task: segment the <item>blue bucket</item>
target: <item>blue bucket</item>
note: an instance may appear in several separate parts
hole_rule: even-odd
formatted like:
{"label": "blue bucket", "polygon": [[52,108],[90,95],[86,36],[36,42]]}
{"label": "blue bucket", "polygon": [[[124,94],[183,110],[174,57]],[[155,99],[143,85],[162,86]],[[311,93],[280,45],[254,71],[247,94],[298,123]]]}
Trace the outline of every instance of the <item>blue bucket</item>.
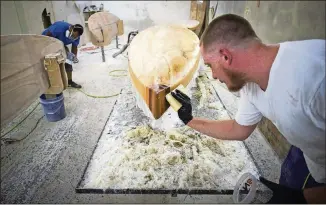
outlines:
{"label": "blue bucket", "polygon": [[49,122],[54,122],[59,121],[65,118],[66,116],[65,108],[64,103],[64,98],[62,93],[58,94],[57,94],[55,98],[50,99],[46,99],[45,95],[43,93],[40,97],[40,103],[41,103],[46,117]]}

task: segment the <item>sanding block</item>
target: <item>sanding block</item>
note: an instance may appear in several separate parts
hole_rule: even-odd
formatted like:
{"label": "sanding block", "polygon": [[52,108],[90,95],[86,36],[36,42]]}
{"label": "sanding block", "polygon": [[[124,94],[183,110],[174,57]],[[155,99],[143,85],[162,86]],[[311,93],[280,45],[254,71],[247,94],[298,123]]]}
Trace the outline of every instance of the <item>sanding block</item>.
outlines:
{"label": "sanding block", "polygon": [[[170,94],[172,93],[169,93],[166,95],[166,99],[169,103],[173,109],[173,111],[174,109],[177,113],[178,111],[182,106],[183,105]],[[186,95],[189,95],[186,93],[188,93],[186,88],[181,84],[174,90],[178,89],[181,92]]]}

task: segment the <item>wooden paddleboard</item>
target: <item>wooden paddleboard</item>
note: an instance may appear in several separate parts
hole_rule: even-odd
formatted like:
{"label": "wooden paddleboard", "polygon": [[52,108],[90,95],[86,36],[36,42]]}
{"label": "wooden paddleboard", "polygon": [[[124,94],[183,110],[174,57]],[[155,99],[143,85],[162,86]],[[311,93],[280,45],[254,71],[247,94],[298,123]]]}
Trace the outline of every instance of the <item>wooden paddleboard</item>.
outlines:
{"label": "wooden paddleboard", "polygon": [[176,21],[172,24],[175,25],[177,25],[182,26],[189,29],[193,31],[198,27],[200,22],[196,20],[178,20],[180,21]]}
{"label": "wooden paddleboard", "polygon": [[62,54],[66,59],[63,43],[55,38],[39,35],[2,35],[1,38],[1,126],[5,124],[17,116],[22,111],[30,105],[42,94],[46,92],[50,85],[49,82],[48,75],[44,67],[44,57],[49,54],[53,53],[62,52]]}
{"label": "wooden paddleboard", "polygon": [[205,1],[198,1],[192,0],[191,3],[191,7],[190,18],[193,20],[197,20],[199,23],[199,25],[197,25],[194,31],[197,35],[200,35],[201,31],[205,28],[203,28],[206,11],[207,2]]}
{"label": "wooden paddleboard", "polygon": [[106,46],[110,44],[112,39],[116,36],[120,34],[122,32],[120,27],[120,29],[119,30],[117,25],[122,26],[120,19],[116,16],[108,12],[98,12],[96,13],[91,15],[88,20],[88,27],[90,32],[90,36],[92,44],[98,46]]}
{"label": "wooden paddleboard", "polygon": [[185,87],[188,85],[197,70],[200,57],[199,44],[199,40],[196,34],[185,27],[173,25],[162,25],[152,27],[140,32],[132,41],[129,50],[129,72],[133,86],[142,97],[155,119],[159,119],[170,106],[165,97],[169,92],[181,84]]}

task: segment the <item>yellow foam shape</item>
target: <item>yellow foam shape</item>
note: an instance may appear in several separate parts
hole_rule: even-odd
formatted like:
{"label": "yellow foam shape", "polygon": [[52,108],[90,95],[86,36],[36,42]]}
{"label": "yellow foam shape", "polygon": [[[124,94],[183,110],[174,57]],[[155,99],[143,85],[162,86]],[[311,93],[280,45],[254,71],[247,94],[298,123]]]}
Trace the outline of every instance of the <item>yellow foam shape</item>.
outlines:
{"label": "yellow foam shape", "polygon": [[[166,95],[166,98],[169,103],[173,109],[173,111],[174,109],[177,113],[178,111],[182,106],[183,105],[170,94],[172,93],[170,93]],[[187,91],[185,87],[181,84],[175,89],[177,89],[183,93],[183,94],[187,95]]]}

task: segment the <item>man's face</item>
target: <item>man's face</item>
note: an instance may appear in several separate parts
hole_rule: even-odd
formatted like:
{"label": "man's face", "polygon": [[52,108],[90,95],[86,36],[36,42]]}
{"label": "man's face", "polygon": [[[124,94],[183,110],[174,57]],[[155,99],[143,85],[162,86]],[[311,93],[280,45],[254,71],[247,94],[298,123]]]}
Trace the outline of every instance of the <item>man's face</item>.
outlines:
{"label": "man's face", "polygon": [[71,37],[75,40],[79,37],[79,33],[77,31],[73,31]]}
{"label": "man's face", "polygon": [[224,83],[228,87],[229,91],[234,92],[239,91],[245,84],[246,83],[245,78],[243,73],[239,73],[231,70],[231,67],[232,61],[229,59],[232,58],[231,53],[224,54],[219,52],[219,50],[213,51],[209,53],[205,53],[203,48],[201,45],[201,53],[203,57],[204,61],[207,66],[211,68],[213,78],[216,79],[220,80],[220,82]]}
{"label": "man's face", "polygon": [[75,40],[80,36],[78,31],[77,31],[73,29],[75,27],[71,26],[69,29],[69,36],[66,37],[70,38],[68,39]]}

